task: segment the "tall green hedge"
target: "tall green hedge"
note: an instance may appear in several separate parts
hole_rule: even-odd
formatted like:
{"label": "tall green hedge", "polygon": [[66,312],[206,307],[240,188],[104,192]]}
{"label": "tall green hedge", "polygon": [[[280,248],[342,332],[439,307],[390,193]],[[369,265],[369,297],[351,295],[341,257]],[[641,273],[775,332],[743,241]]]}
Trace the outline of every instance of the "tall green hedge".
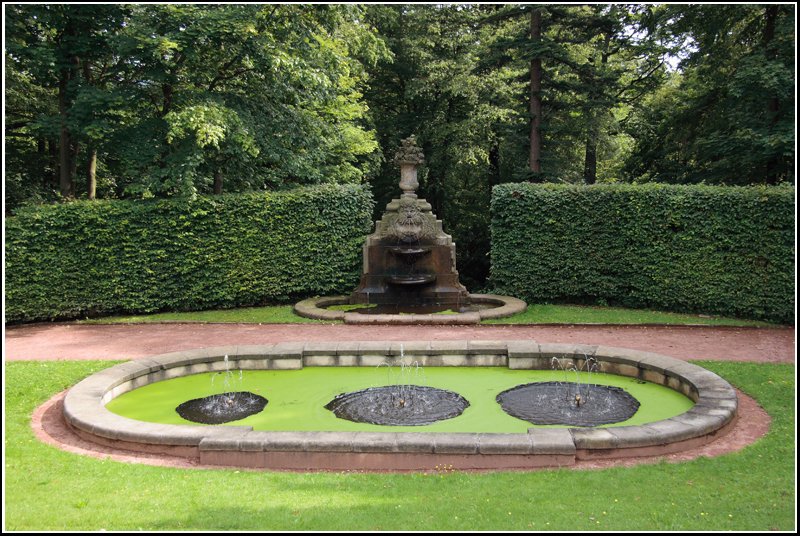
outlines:
{"label": "tall green hedge", "polygon": [[536,302],[595,303],[725,315],[794,323],[795,222],[794,187],[730,187],[667,185],[537,185],[525,183],[496,185],[492,194],[492,282],[497,291]]}
{"label": "tall green hedge", "polygon": [[10,322],[68,318],[111,313],[142,313],[163,310],[194,310],[287,301],[296,297],[349,291],[357,285],[364,237],[370,232],[373,200],[367,187],[326,185],[275,193],[237,194],[190,199],[76,202],[27,209],[6,220],[6,320]]}

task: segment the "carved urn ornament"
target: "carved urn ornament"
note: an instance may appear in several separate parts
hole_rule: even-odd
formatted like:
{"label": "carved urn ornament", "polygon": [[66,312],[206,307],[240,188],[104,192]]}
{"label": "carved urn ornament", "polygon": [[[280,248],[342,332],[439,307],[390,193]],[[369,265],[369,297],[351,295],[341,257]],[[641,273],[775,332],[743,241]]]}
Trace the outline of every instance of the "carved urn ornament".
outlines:
{"label": "carved urn ornament", "polygon": [[401,141],[401,146],[395,154],[394,161],[400,167],[401,177],[399,185],[403,193],[401,197],[417,198],[415,191],[419,184],[417,178],[417,167],[424,163],[424,157],[422,149],[416,145],[416,136],[412,135]]}

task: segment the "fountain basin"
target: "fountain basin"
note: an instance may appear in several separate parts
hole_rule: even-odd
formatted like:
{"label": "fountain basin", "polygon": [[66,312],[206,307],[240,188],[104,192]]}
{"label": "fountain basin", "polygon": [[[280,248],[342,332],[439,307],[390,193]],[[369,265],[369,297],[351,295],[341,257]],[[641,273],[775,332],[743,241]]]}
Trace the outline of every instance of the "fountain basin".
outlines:
{"label": "fountain basin", "polygon": [[396,246],[387,248],[390,253],[404,259],[410,264],[412,264],[418,260],[423,256],[431,252],[431,246]]}
{"label": "fountain basin", "polygon": [[[478,324],[483,320],[508,317],[524,311],[528,305],[523,301],[509,296],[483,294],[469,294],[470,306],[464,310],[450,314],[437,314],[428,312],[434,308],[410,307],[402,314],[386,312],[387,308],[380,305],[371,310],[366,310],[362,313],[328,309],[332,306],[350,304],[350,296],[335,296],[311,298],[299,302],[294,305],[294,312],[300,316],[323,320],[340,321],[349,324]],[[419,310],[425,312],[413,312]]]}
{"label": "fountain basin", "polygon": [[619,387],[591,384],[585,385],[569,382],[547,381],[516,386],[497,395],[497,401],[507,413],[532,424],[545,425],[554,424],[580,426],[594,426],[622,422],[631,418],[641,406],[638,400]]}
{"label": "fountain basin", "polygon": [[[706,444],[725,432],[735,419],[737,404],[735,391],[724,379],[700,367],[659,354],[599,346],[542,344],[531,341],[444,341],[375,342],[285,343],[262,346],[236,346],[177,352],[125,363],[92,375],[71,388],[64,401],[64,420],[83,438],[119,448],[187,457],[204,464],[276,469],[313,470],[426,470],[443,463],[458,469],[528,468],[572,465],[576,460],[666,454]],[[256,431],[243,426],[204,426],[153,424],[122,417],[109,411],[104,404],[125,392],[155,382],[186,375],[226,370],[225,354],[236,368],[247,370],[278,370],[338,366],[378,366],[389,356],[399,356],[401,343],[407,356],[427,367],[450,366],[506,366],[511,369],[550,370],[552,357],[573,359],[578,362],[592,356],[597,360],[599,371],[626,376],[664,385],[691,398],[696,403],[690,410],[672,418],[636,426],[594,429],[576,428],[530,428],[527,433],[293,432]]]}

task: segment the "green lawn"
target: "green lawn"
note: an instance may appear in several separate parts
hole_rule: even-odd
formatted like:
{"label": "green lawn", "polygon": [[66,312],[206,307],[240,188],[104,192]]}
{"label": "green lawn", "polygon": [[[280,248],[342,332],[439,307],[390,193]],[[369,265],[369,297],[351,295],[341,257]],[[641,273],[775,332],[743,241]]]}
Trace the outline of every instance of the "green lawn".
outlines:
{"label": "green lawn", "polygon": [[30,531],[163,530],[254,530],[427,531],[513,530],[628,531],[794,530],[795,483],[794,370],[793,365],[699,362],[757,398],[774,419],[768,436],[739,453],[682,463],[583,471],[566,469],[525,472],[471,473],[432,468],[426,474],[290,473],[160,468],[102,460],[67,453],[36,441],[30,428],[30,416],[37,404],[111,362],[6,362],[5,481],[5,529]]}
{"label": "green lawn", "polygon": [[142,315],[118,316],[83,320],[79,323],[97,324],[116,323],[198,322],[233,323],[324,323],[323,321],[301,317],[294,313],[290,304],[280,306],[269,306],[187,312],[171,312]]}
{"label": "green lawn", "polygon": [[[529,305],[526,311],[508,318],[487,321],[483,323],[492,324],[652,324],[740,326],[774,326],[774,324],[759,321],[702,315],[694,315],[635,309],[565,305]],[[159,322],[214,322],[237,323],[329,323],[332,322],[309,319],[294,314],[290,305],[188,312],[163,313],[143,315],[108,317],[84,320],[80,323],[136,323]],[[361,306],[344,305],[331,307],[331,309],[346,310]]]}
{"label": "green lawn", "polygon": [[686,314],[640,309],[568,305],[543,305],[533,304],[528,306],[527,310],[511,317],[485,321],[490,324],[655,324],[688,325],[743,326],[753,326],[763,327],[775,325],[766,322],[706,315]]}

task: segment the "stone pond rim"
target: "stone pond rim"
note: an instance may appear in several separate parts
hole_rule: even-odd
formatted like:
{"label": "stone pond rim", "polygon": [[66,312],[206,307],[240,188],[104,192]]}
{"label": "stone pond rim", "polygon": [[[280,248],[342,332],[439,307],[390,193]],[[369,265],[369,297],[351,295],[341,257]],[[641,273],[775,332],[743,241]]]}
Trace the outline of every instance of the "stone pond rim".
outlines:
{"label": "stone pond rim", "polygon": [[507,317],[525,311],[527,304],[523,301],[514,297],[485,294],[469,294],[470,304],[485,307],[474,311],[449,314],[421,314],[417,313],[403,314],[366,314],[328,309],[332,306],[352,304],[349,296],[334,296],[310,298],[299,302],[294,305],[294,312],[301,316],[315,319],[333,321],[342,321],[347,324],[447,324],[451,325],[478,324],[484,320]]}
{"label": "stone pond rim", "polygon": [[[523,469],[568,466],[583,461],[672,454],[707,444],[728,432],[735,422],[738,405],[736,392],[726,381],[710,371],[678,359],[643,351],[601,346],[537,343],[533,341],[447,341],[379,341],[315,343],[278,343],[273,345],[206,348],[170,353],[120,364],[89,376],[70,389],[64,400],[63,415],[68,425],[83,439],[99,444],[134,451],[187,458],[203,464],[278,470],[332,470],[403,471],[426,470],[443,463],[458,469]],[[283,432],[257,431],[245,426],[165,425],[134,420],[111,413],[104,404],[124,393],[147,384],[184,375],[225,370],[224,355],[238,368],[249,370],[290,370],[313,366],[377,366],[389,356],[399,356],[401,344],[405,355],[425,366],[506,366],[511,369],[549,370],[552,357],[580,360],[592,356],[597,360],[600,372],[617,374],[663,385],[686,395],[696,403],[690,410],[671,418],[645,424],[607,428],[530,428],[527,433],[344,432]]]}

